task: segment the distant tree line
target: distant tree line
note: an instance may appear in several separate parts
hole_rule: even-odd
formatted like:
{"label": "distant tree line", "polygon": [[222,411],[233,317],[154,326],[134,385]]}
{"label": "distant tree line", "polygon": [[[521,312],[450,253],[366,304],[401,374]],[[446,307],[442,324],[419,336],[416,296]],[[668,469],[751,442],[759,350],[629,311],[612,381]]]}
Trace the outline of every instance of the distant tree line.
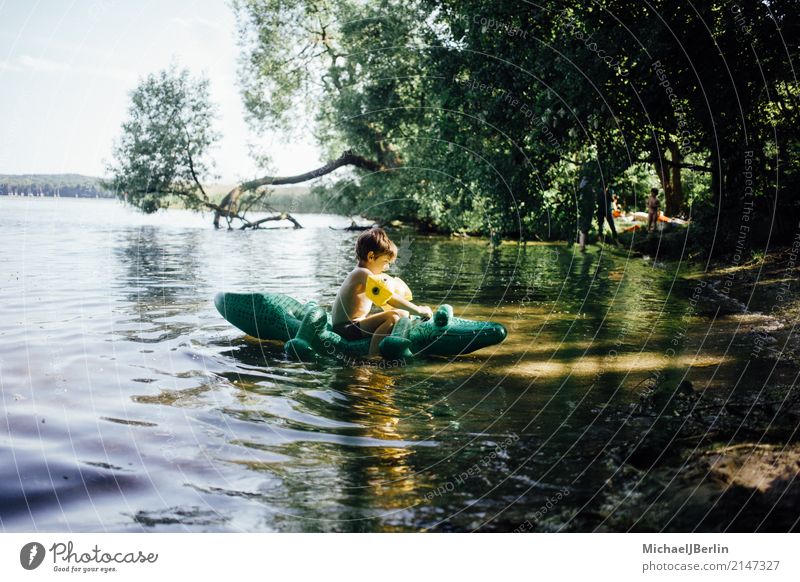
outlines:
{"label": "distant tree line", "polygon": [[102,186],[99,178],[89,176],[75,175],[0,175],[0,195],[27,195],[55,197],[102,198],[113,198],[113,193]]}

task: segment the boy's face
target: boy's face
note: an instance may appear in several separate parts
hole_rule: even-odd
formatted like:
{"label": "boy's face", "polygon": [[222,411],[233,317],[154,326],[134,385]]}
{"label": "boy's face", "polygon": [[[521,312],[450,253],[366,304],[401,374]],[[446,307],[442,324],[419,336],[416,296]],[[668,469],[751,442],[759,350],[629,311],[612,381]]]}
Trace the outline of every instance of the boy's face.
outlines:
{"label": "boy's face", "polygon": [[379,274],[385,272],[389,267],[389,266],[395,262],[396,257],[388,254],[384,254],[376,256],[372,251],[369,251],[366,267],[375,274]]}

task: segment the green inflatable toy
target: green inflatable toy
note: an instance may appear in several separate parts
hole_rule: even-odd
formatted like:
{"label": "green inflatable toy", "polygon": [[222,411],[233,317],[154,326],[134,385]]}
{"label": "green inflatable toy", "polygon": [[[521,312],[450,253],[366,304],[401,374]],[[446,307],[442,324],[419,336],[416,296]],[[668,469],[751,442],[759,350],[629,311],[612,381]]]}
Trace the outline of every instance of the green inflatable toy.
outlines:
{"label": "green inflatable toy", "polygon": [[[287,355],[304,360],[341,354],[357,357],[367,357],[369,350],[370,338],[348,341],[332,331],[330,316],[327,311],[312,301],[304,304],[286,295],[263,293],[244,294],[240,293],[218,293],[214,300],[217,309],[226,320],[250,336],[261,339],[283,341]],[[379,347],[382,356],[389,360],[403,360],[425,355],[448,356],[471,353],[476,350],[503,342],[508,332],[500,323],[475,321],[454,317],[452,306],[443,304],[435,311],[432,319],[426,321],[416,317],[400,319],[395,325],[391,334],[382,340]]]}

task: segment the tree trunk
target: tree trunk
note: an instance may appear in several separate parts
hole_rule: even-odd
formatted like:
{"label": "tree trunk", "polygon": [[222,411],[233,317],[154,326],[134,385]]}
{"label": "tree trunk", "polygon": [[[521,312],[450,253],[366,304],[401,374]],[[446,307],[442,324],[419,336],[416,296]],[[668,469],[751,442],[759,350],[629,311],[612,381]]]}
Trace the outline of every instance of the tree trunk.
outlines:
{"label": "tree trunk", "polygon": [[[669,146],[672,164],[671,165],[671,190],[669,194],[666,194],[666,205],[665,212],[667,216],[677,216],[684,204],[684,200],[681,177],[681,168],[679,164],[682,162],[682,156],[676,143],[670,141]],[[667,192],[665,187],[665,193]]]}
{"label": "tree trunk", "polygon": [[664,149],[656,149],[653,153],[653,161],[656,171],[665,194],[665,199],[667,202],[667,209],[664,211],[669,215],[668,205],[670,200],[672,199],[672,183],[671,181],[672,175],[668,166],[667,161],[664,157]]}
{"label": "tree trunk", "polygon": [[716,152],[712,151],[710,156],[712,169],[711,174],[711,193],[713,201],[717,202],[717,206],[721,205],[721,191],[720,168]]}
{"label": "tree trunk", "polygon": [[[672,141],[668,141],[665,149],[658,150],[654,151],[652,159],[654,164],[655,169],[665,194],[665,207],[664,211],[667,216],[675,216],[680,213],[684,203],[684,199],[681,176],[681,169],[684,165],[682,162],[682,155],[676,143]],[[670,152],[671,160],[665,158],[666,150]]]}

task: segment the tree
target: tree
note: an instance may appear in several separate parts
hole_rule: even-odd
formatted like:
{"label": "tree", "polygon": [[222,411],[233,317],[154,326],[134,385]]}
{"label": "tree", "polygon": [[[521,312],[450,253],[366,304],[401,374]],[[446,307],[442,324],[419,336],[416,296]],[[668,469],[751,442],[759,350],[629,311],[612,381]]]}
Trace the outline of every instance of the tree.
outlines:
{"label": "tree", "polygon": [[[631,191],[622,197],[634,200],[632,173],[646,165],[663,186],[668,214],[688,211],[684,185],[691,185],[692,199],[712,209],[703,216],[738,219],[747,194],[753,196],[765,221],[776,215],[791,225],[791,214],[773,211],[780,200],[792,213],[800,174],[787,162],[800,148],[797,133],[800,91],[790,58],[797,49],[794,19],[798,0],[743,0],[735,5],[717,0],[699,5],[675,0],[599,0],[591,2],[544,0],[534,5],[482,0],[234,0],[242,55],[240,80],[249,121],[258,129],[289,131],[299,119],[313,118],[313,132],[331,162],[297,176],[264,176],[239,184],[216,207],[202,191],[206,152],[214,141],[206,86],[177,71],[148,79],[134,96],[131,115],[117,151],[116,190],[128,192],[142,208],[157,209],[166,193],[215,210],[215,221],[241,219],[244,228],[258,226],[243,217],[247,209],[266,195],[264,188],[314,179],[344,166],[355,168],[334,195],[379,219],[408,218],[433,229],[551,239],[573,237],[579,213],[573,183],[588,160],[597,166],[595,190],[613,183],[618,192],[627,180]],[[697,194],[697,184],[711,183],[705,198]]]}
{"label": "tree", "polygon": [[215,111],[209,100],[209,80],[192,78],[188,70],[180,70],[174,67],[147,76],[132,93],[127,119],[122,125],[122,132],[113,152],[114,162],[107,170],[110,176],[107,186],[130,203],[144,212],[151,213],[167,206],[171,197],[178,197],[189,208],[215,208],[201,184],[212,177],[211,165],[207,160],[209,150],[220,137],[212,127]]}

